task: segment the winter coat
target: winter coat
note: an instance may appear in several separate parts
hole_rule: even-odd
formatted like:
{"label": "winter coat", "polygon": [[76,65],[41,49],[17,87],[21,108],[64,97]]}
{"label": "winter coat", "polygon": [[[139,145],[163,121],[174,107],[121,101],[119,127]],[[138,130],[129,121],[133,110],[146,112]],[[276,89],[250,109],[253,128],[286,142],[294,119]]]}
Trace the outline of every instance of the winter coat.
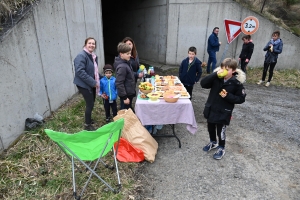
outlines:
{"label": "winter coat", "polygon": [[279,38],[275,41],[280,40],[279,42],[274,44],[273,47],[273,52],[270,51],[270,47],[269,45],[271,44],[271,40],[267,43],[263,50],[266,51],[267,51],[265,55],[265,60],[264,62],[268,63],[272,63],[277,62],[278,56],[278,54],[282,53],[283,45],[283,43],[281,39]]}
{"label": "winter coat", "polygon": [[116,73],[116,80],[115,82],[119,97],[124,100],[125,100],[129,97],[133,97],[132,98],[136,96],[136,85],[135,80],[134,73],[129,61],[124,60],[119,57],[115,57],[114,66]]}
{"label": "winter coat", "polygon": [[[207,120],[207,122],[220,124],[229,125],[231,117],[235,104],[242,104],[245,100],[246,95],[245,90],[242,83],[245,81],[245,74],[241,69],[236,69],[237,76],[233,76],[228,80],[224,83],[224,78],[218,78],[217,71],[221,68],[217,67],[213,73],[203,78],[200,83],[203,88],[210,89],[210,92],[203,112],[204,116]],[[223,90],[224,89],[228,92],[226,97],[222,98],[219,93]]]}
{"label": "winter coat", "polygon": [[135,58],[131,56],[129,61],[131,66],[132,66],[132,67],[134,74],[135,78],[135,82],[137,82],[138,77],[139,73],[138,72],[140,63],[139,62],[139,58],[137,54],[136,58]]}
{"label": "winter coat", "polygon": [[[92,55],[89,54],[84,51],[81,51],[76,57],[74,60],[75,74],[74,80],[73,83],[83,88],[87,89],[91,92],[92,92],[92,88],[94,88],[97,82],[96,83],[94,71],[95,70]],[[98,63],[98,62],[97,57],[96,59],[96,63]]]}
{"label": "winter coat", "polygon": [[249,59],[250,61],[254,48],[254,44],[251,42],[247,43],[247,44],[245,43],[243,44],[241,53],[240,54],[239,58],[242,59]]}
{"label": "winter coat", "polygon": [[208,41],[207,51],[211,51],[215,52],[219,51],[219,46],[220,46],[218,37],[214,32],[209,36]]}
{"label": "winter coat", "polygon": [[112,101],[117,99],[117,91],[115,83],[116,79],[114,76],[111,76],[109,80],[105,75],[104,77],[100,79],[100,90],[99,95],[102,95],[104,92],[109,98],[108,100]]}
{"label": "winter coat", "polygon": [[201,65],[202,63],[196,56],[190,66],[189,62],[189,58],[187,56],[187,58],[183,60],[180,66],[179,71],[179,78],[181,82],[185,85],[189,86],[193,86],[195,83],[199,81],[202,74],[202,70]]}

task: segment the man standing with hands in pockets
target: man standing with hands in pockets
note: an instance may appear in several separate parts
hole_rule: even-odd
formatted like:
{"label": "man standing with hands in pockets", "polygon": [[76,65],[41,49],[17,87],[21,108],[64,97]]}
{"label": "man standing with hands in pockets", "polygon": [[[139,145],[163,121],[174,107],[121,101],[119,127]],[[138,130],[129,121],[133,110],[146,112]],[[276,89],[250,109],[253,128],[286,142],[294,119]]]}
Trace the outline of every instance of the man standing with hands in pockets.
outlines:
{"label": "man standing with hands in pockets", "polygon": [[210,66],[212,62],[212,71],[211,69],[212,73],[216,67],[217,60],[216,57],[216,52],[219,51],[219,47],[221,44],[221,42],[219,42],[218,34],[219,32],[219,28],[217,27],[216,26],[213,30],[212,34],[209,36],[208,41],[207,51],[209,55],[208,63],[207,64],[207,68],[206,70],[207,74],[210,74]]}

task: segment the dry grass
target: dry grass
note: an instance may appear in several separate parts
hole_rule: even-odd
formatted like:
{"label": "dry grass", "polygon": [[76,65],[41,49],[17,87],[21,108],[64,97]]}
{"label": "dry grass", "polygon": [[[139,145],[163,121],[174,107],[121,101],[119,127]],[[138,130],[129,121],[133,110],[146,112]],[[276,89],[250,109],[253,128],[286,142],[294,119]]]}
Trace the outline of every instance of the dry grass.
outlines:
{"label": "dry grass", "polygon": [[[0,199],[72,199],[72,184],[71,167],[70,162],[57,146],[44,133],[45,128],[71,133],[81,131],[83,126],[84,102],[81,96],[78,95],[62,107],[50,117],[46,121],[44,126],[31,131],[26,132],[21,136],[19,141],[0,156]],[[133,179],[134,170],[137,169],[138,164],[132,163],[119,163],[119,169],[123,188],[119,194],[115,194],[109,191],[105,185],[100,182],[97,178],[93,177],[84,195],[84,199],[128,199],[128,196],[133,194],[135,186]],[[105,116],[102,104],[99,99],[93,112],[93,117],[99,127],[104,124]],[[115,176],[115,172],[101,167],[96,171],[100,171],[106,181],[114,185],[118,183]],[[81,192],[81,188],[86,181],[87,173],[83,173],[78,175],[76,180],[79,184],[78,192]],[[112,163],[112,154],[107,154],[106,162]]]}

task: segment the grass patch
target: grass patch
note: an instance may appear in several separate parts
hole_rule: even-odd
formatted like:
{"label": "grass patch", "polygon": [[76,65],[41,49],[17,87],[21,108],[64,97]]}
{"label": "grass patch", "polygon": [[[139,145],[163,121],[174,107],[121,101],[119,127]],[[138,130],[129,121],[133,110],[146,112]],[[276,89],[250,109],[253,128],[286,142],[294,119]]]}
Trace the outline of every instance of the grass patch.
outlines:
{"label": "grass patch", "polygon": [[[83,127],[85,103],[81,95],[76,95],[73,99],[62,106],[48,118],[43,126],[30,131],[27,131],[21,136],[19,141],[0,156],[0,199],[73,199],[72,194],[72,184],[71,163],[56,145],[48,137],[44,132],[45,128],[71,133],[81,131]],[[84,193],[84,199],[128,199],[128,196],[133,194],[135,183],[133,177],[134,171],[139,165],[135,163],[118,163],[122,186],[122,191],[118,194],[111,193],[104,184],[94,177],[89,184],[87,189]],[[101,100],[97,99],[93,113],[93,118],[95,121],[95,126],[99,127],[105,124],[105,113]],[[97,169],[105,180],[114,185],[117,183],[115,172],[107,169],[100,165]],[[77,189],[80,193],[88,175],[89,174],[85,173],[77,173],[76,180],[78,187]],[[113,156],[110,152],[105,158],[105,162],[113,163]],[[82,167],[82,171],[86,171],[82,165],[77,164]]]}

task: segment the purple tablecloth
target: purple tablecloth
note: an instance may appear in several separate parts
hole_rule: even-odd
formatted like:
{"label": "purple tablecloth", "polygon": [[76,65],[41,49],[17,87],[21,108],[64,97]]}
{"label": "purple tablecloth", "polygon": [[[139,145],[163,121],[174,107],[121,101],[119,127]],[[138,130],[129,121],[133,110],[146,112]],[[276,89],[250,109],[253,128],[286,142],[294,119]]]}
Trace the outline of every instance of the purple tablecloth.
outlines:
{"label": "purple tablecloth", "polygon": [[140,120],[143,125],[152,125],[169,124],[173,124],[182,123],[187,124],[187,129],[190,133],[195,134],[197,130],[197,124],[195,118],[193,107],[191,101],[188,99],[180,99],[175,103],[168,103],[163,100],[165,99],[159,99],[159,102],[155,103],[150,102],[147,100],[142,100],[137,98],[135,105],[135,113]]}

